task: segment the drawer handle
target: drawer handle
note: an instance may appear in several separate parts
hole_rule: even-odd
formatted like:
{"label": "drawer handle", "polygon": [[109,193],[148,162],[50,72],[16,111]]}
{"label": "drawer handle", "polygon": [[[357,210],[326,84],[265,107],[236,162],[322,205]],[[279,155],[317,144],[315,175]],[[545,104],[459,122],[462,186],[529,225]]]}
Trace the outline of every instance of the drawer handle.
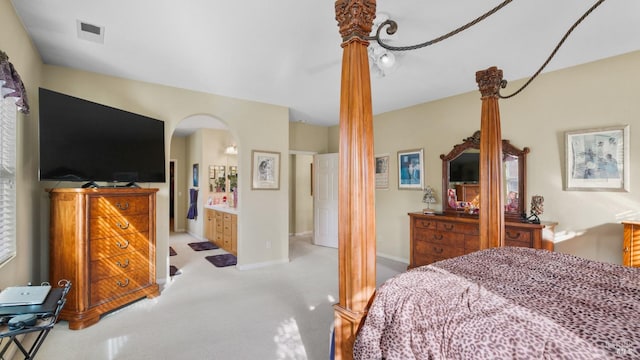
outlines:
{"label": "drawer handle", "polygon": [[126,201],[124,205],[123,205],[119,202],[117,202],[115,206],[121,210],[127,210],[129,207],[129,203],[127,202]]}
{"label": "drawer handle", "polygon": [[116,245],[121,249],[126,249],[129,245],[130,244],[128,240],[124,240],[125,242],[121,244],[118,240],[116,243]]}
{"label": "drawer handle", "polygon": [[436,240],[442,240],[443,238],[443,234],[433,234],[433,238]]}
{"label": "drawer handle", "polygon": [[629,247],[624,247],[623,252],[625,253],[629,252]]}
{"label": "drawer handle", "polygon": [[435,253],[440,254],[442,254],[444,250],[443,248],[438,248],[434,247],[433,249]]}
{"label": "drawer handle", "polygon": [[117,265],[121,268],[125,268],[129,266],[129,261],[127,258],[124,263],[122,263],[119,261],[116,262]]}
{"label": "drawer handle", "polygon": [[508,230],[506,233],[509,238],[513,239],[517,239],[519,238],[521,234],[520,232],[516,232],[515,235],[511,233]]}
{"label": "drawer handle", "polygon": [[129,285],[129,279],[127,278],[124,283],[118,280],[116,284],[120,287],[125,287]]}
{"label": "drawer handle", "polygon": [[128,228],[129,228],[130,224],[128,221],[127,221],[125,225],[123,225],[119,222],[116,223],[116,224],[120,229],[124,230]]}
{"label": "drawer handle", "polygon": [[443,224],[445,229],[449,231],[453,230],[454,226],[453,224]]}

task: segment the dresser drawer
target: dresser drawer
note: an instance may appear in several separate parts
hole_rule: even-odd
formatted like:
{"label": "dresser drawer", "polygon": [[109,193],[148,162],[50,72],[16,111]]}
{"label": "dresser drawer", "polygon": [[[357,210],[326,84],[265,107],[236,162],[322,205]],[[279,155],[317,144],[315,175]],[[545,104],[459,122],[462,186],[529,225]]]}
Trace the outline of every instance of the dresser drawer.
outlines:
{"label": "dresser drawer", "polygon": [[132,252],[122,255],[115,256],[94,261],[91,262],[91,266],[90,277],[92,282],[94,282],[110,277],[134,271],[149,271],[149,258],[148,247],[144,251],[138,252]]}
{"label": "dresser drawer", "polygon": [[149,268],[146,269],[124,273],[91,283],[90,299],[90,303],[92,306],[130,293],[147,286],[152,283],[151,277],[156,275],[149,273]]}
{"label": "dresser drawer", "polygon": [[124,236],[109,237],[91,241],[89,245],[90,259],[92,261],[114,256],[118,256],[133,252],[136,252],[144,254],[149,252],[149,236],[147,232],[128,234]]}
{"label": "dresser drawer", "polygon": [[133,233],[141,232],[145,232],[149,230],[149,219],[148,215],[134,215],[136,216],[123,217],[121,216],[90,218],[90,240],[92,240],[107,237],[120,236]]}
{"label": "dresser drawer", "polygon": [[430,219],[416,219],[415,222],[415,228],[418,229],[431,229],[435,230],[437,226],[437,221]]}
{"label": "dresser drawer", "polygon": [[463,233],[471,235],[479,235],[479,225],[477,224],[458,223],[442,221],[437,223],[437,230],[441,231],[452,232]]}
{"label": "dresser drawer", "polygon": [[505,228],[505,246],[533,247],[532,240],[532,232],[529,230],[513,228]]}
{"label": "dresser drawer", "polygon": [[414,255],[448,258],[464,255],[465,252],[463,247],[457,247],[442,245],[435,244],[427,242],[415,242]]}
{"label": "dresser drawer", "polygon": [[414,240],[418,242],[426,242],[437,245],[443,245],[457,247],[464,247],[464,234],[460,233],[445,232],[439,231],[419,229],[414,234],[415,238]]}
{"label": "dresser drawer", "polygon": [[149,210],[149,196],[111,196],[109,197],[90,197],[90,217],[113,216],[148,214]]}

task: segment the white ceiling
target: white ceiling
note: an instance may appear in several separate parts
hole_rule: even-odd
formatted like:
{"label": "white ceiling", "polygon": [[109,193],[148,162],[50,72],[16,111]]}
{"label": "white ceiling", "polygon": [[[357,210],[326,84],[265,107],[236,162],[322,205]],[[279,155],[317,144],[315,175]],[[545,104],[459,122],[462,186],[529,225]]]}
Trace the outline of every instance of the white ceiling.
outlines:
{"label": "white ceiling", "polygon": [[[290,107],[290,120],[320,125],[338,124],[340,83],[341,41],[335,17],[335,1],[305,0],[255,0],[233,1],[207,0],[105,0],[11,0],[45,63],[114,76]],[[398,65],[394,72],[384,77],[372,77],[372,95],[374,114],[381,113],[477,89],[474,72],[493,66],[503,69],[505,79],[514,80],[529,77],[538,69],[567,30],[596,0],[523,0],[513,2],[487,20],[448,40],[423,49],[396,54]],[[640,0],[608,0],[596,9],[573,33],[545,70],[551,71],[640,49]],[[378,0],[376,8],[398,22],[399,30],[392,38],[393,45],[409,45],[430,40],[466,23],[497,5],[501,1],[455,0]],[[79,38],[76,29],[77,20],[104,27],[104,45]]]}

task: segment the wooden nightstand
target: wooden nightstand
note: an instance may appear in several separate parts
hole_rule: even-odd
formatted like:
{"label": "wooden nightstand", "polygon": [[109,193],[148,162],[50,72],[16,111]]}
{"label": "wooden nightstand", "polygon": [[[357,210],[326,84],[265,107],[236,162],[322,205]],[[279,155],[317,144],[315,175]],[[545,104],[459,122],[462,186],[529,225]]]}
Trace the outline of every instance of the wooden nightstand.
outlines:
{"label": "wooden nightstand", "polygon": [[640,221],[623,221],[622,223],[624,227],[623,238],[623,265],[628,266],[636,267],[640,267]]}

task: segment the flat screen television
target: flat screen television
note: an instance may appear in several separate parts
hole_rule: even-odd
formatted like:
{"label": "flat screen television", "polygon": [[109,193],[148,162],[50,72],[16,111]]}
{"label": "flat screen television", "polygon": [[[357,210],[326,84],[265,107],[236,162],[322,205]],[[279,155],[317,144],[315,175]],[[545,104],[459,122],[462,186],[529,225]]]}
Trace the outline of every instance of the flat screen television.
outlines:
{"label": "flat screen television", "polygon": [[468,153],[466,152],[461,154],[456,158],[450,161],[449,165],[450,167],[449,171],[450,171],[449,181],[454,182],[475,183],[479,182],[479,153]]}
{"label": "flat screen television", "polygon": [[165,182],[165,155],[164,122],[151,118],[49,90],[39,88],[39,149],[40,153],[39,180],[68,181],[86,182],[85,186],[97,186],[97,182],[120,183],[134,184],[138,182]]}

